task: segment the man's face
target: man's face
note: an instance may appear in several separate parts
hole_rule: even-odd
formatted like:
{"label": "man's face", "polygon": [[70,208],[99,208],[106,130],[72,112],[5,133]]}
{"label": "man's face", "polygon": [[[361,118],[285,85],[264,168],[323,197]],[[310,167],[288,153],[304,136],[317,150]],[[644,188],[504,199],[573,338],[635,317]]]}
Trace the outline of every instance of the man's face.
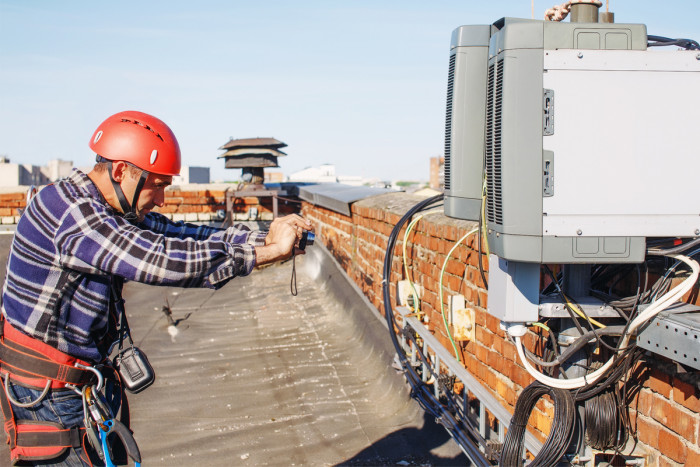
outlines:
{"label": "man's face", "polygon": [[[136,204],[136,212],[138,216],[138,222],[142,221],[146,214],[152,210],[156,206],[160,207],[164,205],[164,191],[172,182],[172,176],[168,176],[155,174],[150,173],[142,189]],[[140,177],[140,173],[135,174],[131,171],[127,171],[127,175],[122,182],[122,189],[129,202],[133,199],[134,193]]]}

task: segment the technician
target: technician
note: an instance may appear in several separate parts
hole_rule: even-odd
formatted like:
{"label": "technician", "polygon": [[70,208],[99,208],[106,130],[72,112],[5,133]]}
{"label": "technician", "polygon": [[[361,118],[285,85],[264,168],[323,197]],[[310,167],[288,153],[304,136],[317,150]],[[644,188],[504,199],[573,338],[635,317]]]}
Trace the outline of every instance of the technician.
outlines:
{"label": "technician", "polygon": [[[99,448],[99,415],[93,418],[93,430],[83,408],[103,407],[104,403],[92,406],[96,395],[84,390],[103,378],[110,380],[116,374],[107,360],[114,343],[128,335],[121,293],[124,280],[163,286],[220,288],[236,276],[250,274],[255,266],[279,261],[304,252],[295,247],[304,230],[314,230],[308,221],[295,214],[273,220],[268,231],[252,231],[241,225],[223,229],[172,221],[151,209],[164,204],[164,192],[181,169],[181,152],[175,136],[165,122],[143,112],[126,111],[108,117],[95,131],[88,146],[97,154],[97,163],[88,174],[75,169],[70,176],[43,188],[28,205],[17,226],[8,261],[6,281],[2,293],[2,339],[0,343],[0,373],[3,387],[0,393],[13,463],[20,460],[44,462],[51,465],[91,465]],[[128,450],[130,442],[128,430],[119,434]],[[85,449],[92,435],[93,448]]]}

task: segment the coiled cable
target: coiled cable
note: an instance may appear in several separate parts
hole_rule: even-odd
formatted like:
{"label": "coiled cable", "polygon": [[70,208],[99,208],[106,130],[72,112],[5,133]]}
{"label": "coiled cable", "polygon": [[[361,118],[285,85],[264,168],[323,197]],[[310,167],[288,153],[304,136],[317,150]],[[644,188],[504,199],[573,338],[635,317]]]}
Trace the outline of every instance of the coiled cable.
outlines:
{"label": "coiled cable", "polygon": [[537,401],[544,395],[549,395],[554,403],[554,416],[549,434],[542,448],[529,466],[534,467],[555,465],[564,454],[571,441],[574,430],[574,422],[576,418],[576,407],[570,391],[563,389],[547,386],[535,381],[523,390],[517,401],[504,443],[498,465],[507,466],[517,466],[522,465],[524,454],[524,439],[527,423]]}

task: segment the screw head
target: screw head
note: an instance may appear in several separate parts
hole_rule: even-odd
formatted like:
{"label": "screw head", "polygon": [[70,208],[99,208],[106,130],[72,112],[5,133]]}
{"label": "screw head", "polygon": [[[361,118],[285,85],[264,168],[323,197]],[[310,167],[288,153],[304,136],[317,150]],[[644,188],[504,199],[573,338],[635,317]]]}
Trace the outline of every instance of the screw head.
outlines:
{"label": "screw head", "polygon": [[583,54],[582,52],[578,52],[577,56],[579,59],[583,58]]}
{"label": "screw head", "polygon": [[578,236],[582,235],[582,230],[580,229],[578,229],[576,233],[578,234],[576,235],[580,235]]}

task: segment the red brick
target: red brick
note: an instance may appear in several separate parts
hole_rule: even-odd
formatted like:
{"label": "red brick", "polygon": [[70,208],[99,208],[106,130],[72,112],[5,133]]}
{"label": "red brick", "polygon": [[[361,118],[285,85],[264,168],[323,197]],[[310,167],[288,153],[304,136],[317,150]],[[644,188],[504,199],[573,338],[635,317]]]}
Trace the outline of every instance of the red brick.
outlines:
{"label": "red brick", "polygon": [[650,412],[652,407],[653,396],[651,391],[647,389],[642,389],[639,393],[636,401],[632,404],[632,408],[636,408],[640,413],[646,416],[650,416]]}
{"label": "red brick", "polygon": [[654,391],[668,398],[670,398],[672,386],[671,385],[671,378],[668,374],[657,369],[651,371],[651,375],[645,385]]}
{"label": "red brick", "polygon": [[493,334],[486,330],[481,326],[476,326],[475,331],[476,336],[476,340],[486,347],[491,349],[493,341]]}
{"label": "red brick", "polygon": [[499,379],[496,384],[496,390],[499,396],[504,400],[506,400],[509,389],[506,383],[503,381]]}
{"label": "red brick", "polygon": [[651,401],[651,404],[649,412],[649,416],[661,424],[667,427],[667,423],[670,416],[670,406],[667,400],[661,397],[657,394],[653,394]]}
{"label": "red brick", "polygon": [[677,435],[663,428],[659,432],[659,444],[662,454],[677,462],[684,462],[687,456],[687,449],[685,445]]}
{"label": "red brick", "polygon": [[7,201],[14,201],[21,200],[25,199],[26,195],[26,193],[3,193],[5,194],[0,194],[0,202]]}
{"label": "red brick", "polygon": [[166,205],[162,207],[155,208],[154,211],[164,214],[174,213],[177,212],[177,206],[171,205]]}
{"label": "red brick", "polygon": [[170,205],[178,205],[183,203],[184,202],[184,198],[180,197],[166,197],[164,201],[165,206]]}
{"label": "red brick", "polygon": [[497,333],[500,328],[500,320],[487,313],[486,318],[486,323],[487,327],[491,332],[496,333]]}
{"label": "red brick", "polygon": [[687,455],[685,461],[685,465],[689,466],[700,466],[700,450],[697,445],[694,447],[689,447],[687,451]]}
{"label": "red brick", "polygon": [[676,378],[674,381],[674,387],[672,393],[672,400],[675,402],[696,413],[700,412],[700,401],[699,396],[700,390],[695,386],[687,383]]}
{"label": "red brick", "polygon": [[672,404],[669,404],[668,407],[666,427],[679,435],[686,440],[694,444],[697,444],[698,422],[698,414],[688,414],[687,412]]}
{"label": "red brick", "polygon": [[659,426],[655,423],[644,417],[637,417],[637,425],[639,440],[644,443],[647,444],[654,449],[659,449]]}

